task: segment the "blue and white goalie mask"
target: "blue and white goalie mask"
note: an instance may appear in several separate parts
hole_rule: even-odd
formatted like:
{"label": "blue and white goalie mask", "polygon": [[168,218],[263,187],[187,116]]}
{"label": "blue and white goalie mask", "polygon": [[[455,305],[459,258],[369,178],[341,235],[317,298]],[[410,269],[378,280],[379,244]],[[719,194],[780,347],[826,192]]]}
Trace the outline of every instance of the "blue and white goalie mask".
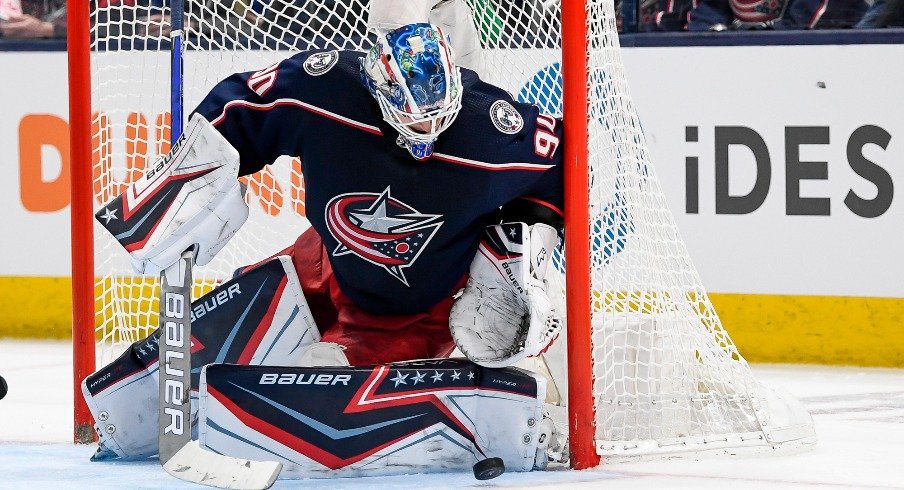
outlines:
{"label": "blue and white goalie mask", "polygon": [[438,136],[453,123],[461,108],[462,91],[460,69],[454,64],[454,57],[449,41],[436,26],[425,23],[403,25],[385,34],[381,33],[376,42],[362,61],[362,74],[364,81],[379,104],[384,118],[399,134],[412,156],[420,160],[428,158],[433,153],[433,146]]}

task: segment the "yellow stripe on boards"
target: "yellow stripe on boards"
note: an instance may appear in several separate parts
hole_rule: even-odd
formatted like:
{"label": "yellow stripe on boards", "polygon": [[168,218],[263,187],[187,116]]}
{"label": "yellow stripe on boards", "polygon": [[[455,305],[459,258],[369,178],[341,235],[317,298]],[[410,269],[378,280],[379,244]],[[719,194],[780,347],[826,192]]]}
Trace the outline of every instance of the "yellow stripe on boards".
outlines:
{"label": "yellow stripe on boards", "polygon": [[[72,285],[70,277],[22,277],[0,276],[0,337],[43,339],[70,339],[72,335]],[[154,277],[124,277],[104,278],[95,285],[95,325],[112,324],[113,314],[119,315],[117,322],[119,326],[139,327],[156,326],[159,297],[159,280]],[[211,281],[196,281],[193,290],[193,297],[198,297],[210,291],[215,283]],[[108,341],[116,342],[122,340],[122,335],[108,334]],[[113,296],[120,299],[114,304],[110,300]],[[102,338],[99,331],[96,338]]]}
{"label": "yellow stripe on boards", "polygon": [[885,298],[720,294],[711,294],[710,298],[725,327],[745,358],[751,362],[799,363],[891,367],[904,367],[904,298]]}
{"label": "yellow stripe on boards", "polygon": [[71,298],[71,279],[67,277],[15,277],[1,276],[0,281],[0,337],[32,338],[41,339],[60,339],[71,338],[72,303]]}
{"label": "yellow stripe on boards", "polygon": [[[879,298],[771,295],[721,294],[712,293],[710,298],[725,327],[743,355],[749,362],[800,363],[892,367],[904,367],[904,298]],[[0,337],[47,339],[71,339],[71,280],[67,277],[0,277]],[[121,278],[115,282],[120,295],[126,294],[133,299],[117,306],[133,311],[142,323],[156,324],[156,315],[145,315],[147,311],[155,312],[157,292],[155,280],[151,278]],[[109,279],[97,286],[98,298],[109,295],[114,283]],[[195,284],[194,297],[210,290],[211,284]],[[99,324],[105,317],[103,311],[96,317]]]}

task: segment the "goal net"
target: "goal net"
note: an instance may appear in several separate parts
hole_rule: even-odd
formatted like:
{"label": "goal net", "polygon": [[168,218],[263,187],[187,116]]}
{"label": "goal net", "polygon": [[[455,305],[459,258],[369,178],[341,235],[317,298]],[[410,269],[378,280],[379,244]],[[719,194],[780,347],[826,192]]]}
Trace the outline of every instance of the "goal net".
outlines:
{"label": "goal net", "polygon": [[[583,43],[571,43],[565,57],[566,76],[587,81],[577,87],[583,120],[566,119],[566,124],[567,143],[579,150],[574,161],[587,165],[584,188],[570,180],[568,193],[586,198],[580,219],[569,213],[567,242],[585,253],[569,270],[569,280],[583,279],[568,286],[569,334],[585,341],[570,341],[571,386],[590,386],[586,396],[570,390],[573,450],[578,467],[595,464],[594,456],[618,457],[813,442],[810,417],[794,402],[760,386],[717,317],[681,239],[654,172],[625,80],[611,0],[451,0],[438,7],[436,23],[453,25],[453,45],[485,79],[549,114],[563,115],[562,9],[578,9]],[[95,211],[140,176],[151,161],[168,151],[171,133],[170,34],[173,12],[169,4],[155,0],[128,2],[101,0],[91,3],[90,23],[92,190]],[[186,115],[218,81],[232,73],[259,70],[300,51],[314,48],[364,50],[373,42],[367,28],[367,0],[189,0],[185,2],[184,103]],[[258,261],[288,246],[309,225],[305,217],[303,162],[286,157],[245,180],[251,214],[246,224],[212,263],[196,271],[195,298],[229,276],[235,268]],[[73,244],[94,250],[94,290],[81,292],[95,297],[94,332],[97,367],[106,363],[157,327],[158,279],[135,274],[125,251],[95,222],[92,244]],[[561,249],[553,261],[559,271],[567,270]],[[555,289],[563,297],[567,288],[563,280]],[[586,132],[586,139],[570,138]]]}

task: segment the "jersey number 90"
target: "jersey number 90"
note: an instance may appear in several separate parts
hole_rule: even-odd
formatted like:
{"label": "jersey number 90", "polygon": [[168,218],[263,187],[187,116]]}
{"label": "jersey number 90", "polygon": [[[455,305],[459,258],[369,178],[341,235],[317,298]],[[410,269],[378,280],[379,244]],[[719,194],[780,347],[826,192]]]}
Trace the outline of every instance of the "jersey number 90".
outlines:
{"label": "jersey number 90", "polygon": [[551,158],[555,152],[559,144],[560,140],[554,133],[556,120],[551,116],[545,115],[539,115],[537,118],[537,128],[534,136],[535,154],[545,158]]}

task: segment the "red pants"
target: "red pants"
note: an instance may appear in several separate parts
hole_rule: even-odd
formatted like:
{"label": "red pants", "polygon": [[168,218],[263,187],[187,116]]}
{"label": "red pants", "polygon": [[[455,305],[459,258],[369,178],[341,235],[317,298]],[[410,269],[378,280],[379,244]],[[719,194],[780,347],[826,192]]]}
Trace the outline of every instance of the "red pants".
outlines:
{"label": "red pants", "polygon": [[[449,314],[454,301],[451,295],[424,313],[409,315],[377,315],[366,312],[357,307],[339,288],[320,237],[313,229],[309,229],[300,236],[293,245],[278,254],[291,256],[303,291],[324,342],[333,342],[346,347],[345,353],[351,365],[379,364],[418,359],[449,357],[455,346],[449,330]],[[464,286],[467,277],[463,277],[454,292]]]}

